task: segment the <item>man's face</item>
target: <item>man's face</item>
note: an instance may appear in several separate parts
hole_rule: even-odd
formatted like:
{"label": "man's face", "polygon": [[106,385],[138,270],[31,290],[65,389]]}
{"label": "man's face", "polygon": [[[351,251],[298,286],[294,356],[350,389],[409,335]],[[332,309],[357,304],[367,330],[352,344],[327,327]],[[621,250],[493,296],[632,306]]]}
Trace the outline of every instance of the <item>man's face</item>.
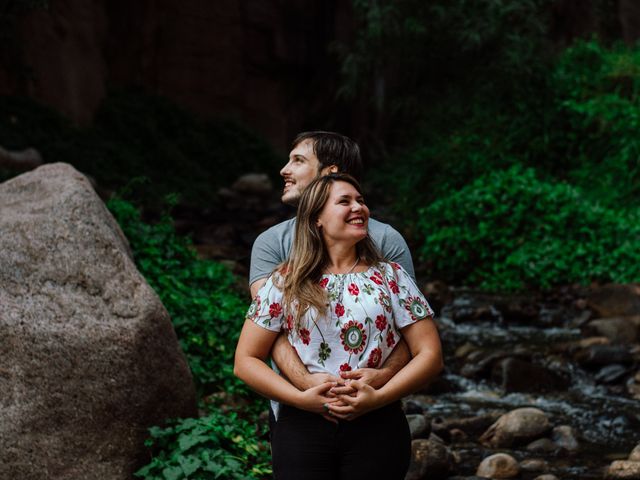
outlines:
{"label": "man's face", "polygon": [[297,205],[303,191],[311,182],[321,174],[320,168],[320,163],[313,150],[313,140],[307,139],[296,145],[290,153],[288,163],[281,169],[280,174],[284,179],[284,186],[283,193],[281,198],[282,202],[291,205]]}

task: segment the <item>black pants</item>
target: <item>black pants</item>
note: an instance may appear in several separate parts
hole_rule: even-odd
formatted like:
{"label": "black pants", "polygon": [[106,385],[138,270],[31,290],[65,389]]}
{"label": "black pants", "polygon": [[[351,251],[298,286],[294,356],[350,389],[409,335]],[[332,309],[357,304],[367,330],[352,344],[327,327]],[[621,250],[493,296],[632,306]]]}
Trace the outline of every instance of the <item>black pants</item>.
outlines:
{"label": "black pants", "polygon": [[337,424],[330,422],[319,415],[281,405],[278,421],[272,424],[271,436],[274,476],[276,480],[370,480],[374,479],[403,480],[409,467],[411,452],[411,439],[407,422],[398,402],[370,413],[351,421],[341,421]]}

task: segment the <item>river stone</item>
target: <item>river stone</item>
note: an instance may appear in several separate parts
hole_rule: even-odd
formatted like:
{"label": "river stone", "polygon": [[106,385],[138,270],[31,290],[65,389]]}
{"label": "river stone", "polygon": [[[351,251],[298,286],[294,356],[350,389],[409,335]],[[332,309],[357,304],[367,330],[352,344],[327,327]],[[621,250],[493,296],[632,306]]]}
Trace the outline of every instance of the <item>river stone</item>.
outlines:
{"label": "river stone", "polygon": [[607,469],[605,473],[605,478],[609,479],[640,480],[640,462],[637,462],[625,460],[618,460],[613,462]]}
{"label": "river stone", "polygon": [[630,461],[640,462],[640,444],[637,444],[631,452],[628,458],[629,462]]}
{"label": "river stone", "polygon": [[630,396],[636,400],[640,400],[640,370],[635,373],[635,375],[627,380],[627,390]]}
{"label": "river stone", "polygon": [[633,343],[638,339],[638,327],[636,323],[638,316],[628,316],[622,317],[602,318],[590,321],[586,326],[585,331],[589,334],[607,337],[611,342],[624,344]]}
{"label": "river stone", "polygon": [[617,382],[622,379],[629,372],[628,368],[618,364],[612,364],[604,367],[599,370],[594,376],[594,378],[597,382],[607,384],[612,384]]}
{"label": "river stone", "polygon": [[547,438],[540,438],[530,443],[526,446],[526,450],[531,452],[538,453],[548,453],[557,451],[558,447],[551,439]]}
{"label": "river stone", "polygon": [[268,195],[273,189],[272,183],[267,174],[261,173],[249,173],[241,176],[234,182],[231,188],[236,192],[243,194],[260,196],[263,195]]}
{"label": "river stone", "polygon": [[85,177],[67,164],[49,164],[0,184],[0,402],[0,478],[17,478],[24,480],[51,478],[58,480],[83,479],[119,480],[130,479],[133,473],[149,459],[143,445],[149,427],[170,418],[193,416],[197,413],[195,391],[188,366],[180,349],[167,312],[156,295],[136,269],[124,235]]}
{"label": "river stone", "polygon": [[453,468],[453,456],[447,447],[442,442],[435,439],[433,435],[428,439],[417,439],[412,441],[412,449],[411,462],[405,480],[422,480],[425,478],[432,480],[446,479]]}
{"label": "river stone", "polygon": [[589,308],[597,313],[599,317],[611,317],[631,315],[640,315],[640,286],[632,284],[626,284],[622,285],[616,284],[610,284],[592,288],[587,296],[587,304]]}
{"label": "river stone", "polygon": [[407,421],[409,425],[410,430],[412,439],[429,437],[430,431],[430,422],[424,415],[418,414],[410,414],[406,415]]}
{"label": "river stone", "polygon": [[543,472],[548,470],[549,468],[548,462],[543,459],[539,458],[534,458],[532,459],[526,459],[520,462],[520,470],[527,472]]}
{"label": "river stone", "polygon": [[577,432],[569,425],[561,425],[553,428],[551,435],[551,440],[559,447],[569,452],[577,452],[580,448]]}
{"label": "river stone", "polygon": [[583,366],[590,367],[598,367],[615,363],[628,364],[633,362],[633,358],[629,350],[628,346],[622,345],[593,345],[585,349],[577,352],[574,359]]}
{"label": "river stone", "polygon": [[471,436],[478,436],[488,428],[500,418],[501,414],[497,412],[489,412],[491,413],[479,414],[473,417],[457,418],[451,418],[447,419],[440,417],[436,417],[431,421],[431,430],[446,439],[449,437],[452,430],[460,430]]}
{"label": "river stone", "polygon": [[513,478],[519,475],[519,469],[518,462],[510,455],[503,453],[497,453],[484,459],[477,468],[476,475],[481,477],[485,477],[493,479],[504,479]]}
{"label": "river stone", "polygon": [[551,429],[551,425],[545,413],[539,409],[527,407],[516,409],[500,417],[480,438],[480,442],[488,446],[495,448],[505,448],[528,442],[541,436],[546,432]]}

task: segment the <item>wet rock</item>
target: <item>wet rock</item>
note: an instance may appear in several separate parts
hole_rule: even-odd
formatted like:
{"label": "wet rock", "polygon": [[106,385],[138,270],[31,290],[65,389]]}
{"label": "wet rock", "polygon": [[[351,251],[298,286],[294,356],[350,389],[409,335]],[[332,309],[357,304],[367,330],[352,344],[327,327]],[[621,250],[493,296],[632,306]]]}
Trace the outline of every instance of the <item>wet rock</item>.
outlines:
{"label": "wet rock", "polygon": [[181,351],[168,314],[155,293],[136,269],[126,240],[117,224],[84,176],[67,164],[48,164],[0,185],[0,389],[0,478],[18,478],[25,480],[48,478],[64,479],[95,478],[114,480],[132,478],[133,472],[148,459],[143,443],[149,427],[170,418],[195,416],[197,412],[194,386],[189,368]]}
{"label": "wet rock", "polygon": [[404,480],[423,480],[425,477],[433,480],[438,480],[447,478],[449,473],[453,470],[453,456],[447,447],[441,442],[431,436],[429,439],[417,439],[412,441],[412,453],[410,467]]}
{"label": "wet rock", "polygon": [[446,439],[450,437],[450,432],[454,430],[460,430],[470,436],[476,436],[482,433],[500,418],[501,414],[497,412],[490,413],[464,418],[459,418],[445,419],[441,417],[436,417],[432,420],[431,425],[432,431]]}
{"label": "wet rock", "polygon": [[628,459],[630,461],[640,462],[640,444],[638,444],[632,451],[629,456]]}
{"label": "wet rock", "polygon": [[447,477],[447,480],[486,480],[486,477],[481,477],[474,475],[472,476],[453,476]]}
{"label": "wet rock", "polygon": [[579,364],[586,367],[597,367],[616,363],[623,364],[627,364],[632,362],[633,358],[627,346],[621,345],[593,345],[576,353],[574,357]]}
{"label": "wet rock", "polygon": [[510,354],[506,352],[495,352],[489,353],[478,350],[470,353],[465,360],[465,363],[461,369],[460,374],[468,378],[487,377],[489,376],[494,363],[501,360],[506,357],[510,356]]}
{"label": "wet rock", "polygon": [[540,438],[530,443],[526,446],[526,450],[531,452],[540,453],[549,453],[557,451],[558,447],[551,439],[547,438]]}
{"label": "wet rock", "polygon": [[455,428],[449,431],[450,441],[450,442],[455,443],[460,443],[466,441],[468,438],[468,436],[463,430]]}
{"label": "wet rock", "polygon": [[267,195],[272,192],[273,188],[272,182],[266,174],[260,173],[248,173],[238,178],[233,184],[231,188],[234,191],[243,194],[261,196]]}
{"label": "wet rock", "polygon": [[629,371],[628,368],[618,364],[612,364],[604,367],[597,372],[594,377],[597,382],[607,384],[612,384],[617,382],[623,378]]}
{"label": "wet rock", "polygon": [[504,479],[513,478],[519,475],[520,472],[518,462],[510,455],[503,453],[498,453],[485,458],[480,464],[476,472],[477,476],[490,478],[493,479]]}
{"label": "wet rock", "polygon": [[622,317],[602,318],[590,321],[584,328],[585,333],[593,335],[603,336],[607,338],[613,343],[618,343],[623,344],[634,343],[638,337],[638,327],[636,323],[639,316],[629,316],[627,317]]}
{"label": "wet rock", "polygon": [[560,480],[555,475],[551,474],[544,474],[536,477],[532,480]]}
{"label": "wet rock", "polygon": [[609,339],[605,337],[599,336],[591,337],[583,338],[574,342],[570,343],[570,350],[575,352],[576,351],[587,349],[595,345],[608,345],[611,343]]}
{"label": "wet rock", "polygon": [[571,381],[546,368],[517,358],[506,358],[496,363],[493,368],[492,373],[492,377],[496,383],[499,383],[506,392],[545,392],[561,390],[565,390]]}
{"label": "wet rock", "polygon": [[539,409],[533,408],[521,408],[512,411],[504,415],[485,432],[480,438],[480,442],[486,445],[496,448],[503,448],[528,442],[541,436],[551,429],[551,425],[545,413]]}
{"label": "wet rock", "polygon": [[430,422],[424,415],[418,414],[411,414],[406,416],[409,426],[410,430],[412,439],[421,438],[428,438],[430,433]]}
{"label": "wet rock", "polygon": [[589,310],[585,310],[571,320],[570,325],[573,327],[580,328],[586,325],[592,318],[592,312]]}
{"label": "wet rock", "polygon": [[402,409],[406,415],[419,415],[423,414],[424,410],[423,406],[419,403],[413,400],[409,399],[403,399],[402,404]]}
{"label": "wet rock", "polygon": [[599,317],[612,317],[634,315],[640,315],[640,286],[631,284],[622,285],[614,284],[610,284],[599,287],[595,287],[590,290],[587,297],[587,303],[588,307],[596,312]]}
{"label": "wet rock", "polygon": [[637,462],[625,460],[618,460],[613,462],[607,469],[605,473],[605,478],[611,480],[616,480],[620,479],[629,480],[640,480],[640,462]]}
{"label": "wet rock", "polygon": [[635,399],[640,400],[640,371],[638,371],[633,377],[629,378],[626,385],[628,394]]}
{"label": "wet rock", "polygon": [[549,467],[547,462],[543,459],[539,458],[533,459],[526,459],[520,462],[520,470],[527,472],[543,472],[547,471]]}
{"label": "wet rock", "polygon": [[551,440],[559,447],[569,452],[576,452],[580,450],[580,445],[577,432],[569,425],[561,425],[553,428],[551,435]]}

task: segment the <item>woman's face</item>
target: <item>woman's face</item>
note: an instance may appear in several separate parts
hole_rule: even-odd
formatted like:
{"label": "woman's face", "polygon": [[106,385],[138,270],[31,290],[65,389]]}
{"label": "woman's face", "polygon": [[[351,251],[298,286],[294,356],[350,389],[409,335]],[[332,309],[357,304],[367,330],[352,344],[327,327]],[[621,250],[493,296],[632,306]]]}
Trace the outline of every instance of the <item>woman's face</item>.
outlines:
{"label": "woman's face", "polygon": [[329,197],[318,217],[317,222],[321,229],[325,241],[328,245],[339,243],[355,244],[366,237],[369,215],[369,209],[365,204],[362,196],[352,184],[342,181],[338,181],[331,184]]}

